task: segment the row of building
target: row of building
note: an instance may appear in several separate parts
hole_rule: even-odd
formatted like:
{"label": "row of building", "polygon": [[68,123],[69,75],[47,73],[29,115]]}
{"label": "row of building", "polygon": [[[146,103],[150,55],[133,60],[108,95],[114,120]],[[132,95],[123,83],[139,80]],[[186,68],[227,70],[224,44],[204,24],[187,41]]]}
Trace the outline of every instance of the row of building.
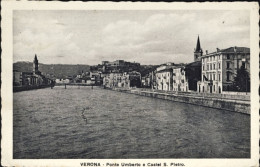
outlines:
{"label": "row of building", "polygon": [[[102,63],[95,66],[91,66],[89,72],[81,72],[75,77],[58,78],[54,81],[58,84],[61,83],[84,83],[94,85],[102,85],[105,87],[122,87],[126,88],[135,87],[143,87],[166,91],[198,92],[207,93],[221,93],[224,91],[234,91],[234,81],[237,75],[238,70],[242,67],[250,74],[250,49],[245,47],[232,47],[225,49],[218,49],[214,52],[208,54],[208,50],[204,55],[200,44],[200,40],[198,36],[196,47],[194,50],[194,61],[187,64],[182,64],[166,63],[159,66],[154,70],[149,71],[145,76],[141,76],[140,69],[140,64],[135,62],[129,62],[122,60],[117,60],[112,62],[106,61],[102,61]],[[14,86],[29,85],[44,85],[51,84],[53,80],[41,74],[41,73],[38,69],[38,60],[35,54],[33,65],[33,72],[14,72]],[[250,91],[250,82],[249,80],[246,87],[249,87],[246,91]]]}
{"label": "row of building", "polygon": [[[117,71],[103,72],[103,85],[106,87],[143,87],[166,91],[198,92],[203,93],[221,93],[224,91],[234,91],[234,81],[238,70],[242,67],[250,74],[250,49],[246,47],[232,47],[225,49],[218,49],[217,47],[216,52],[208,53],[207,49],[204,55],[200,44],[200,40],[198,36],[196,47],[194,50],[194,61],[187,64],[181,64],[167,63],[160,66],[155,70],[144,76],[142,76],[138,71],[129,71],[119,70],[123,67],[127,67],[124,63],[124,61],[116,61],[112,63],[106,62],[107,61],[102,62],[103,67],[107,65],[117,67],[113,69],[120,69]],[[250,80],[247,84],[248,89],[246,91],[250,92]]]}
{"label": "row of building", "polygon": [[[242,67],[250,74],[250,49],[245,47],[232,47],[225,49],[216,49],[216,52],[208,53],[208,50],[203,56],[203,51],[200,45],[200,41],[198,36],[196,47],[194,51],[194,62],[187,64],[179,64],[167,63],[159,67],[154,71],[152,71],[149,75],[142,77],[142,85],[153,88],[154,89],[168,91],[193,91],[211,93],[222,93],[222,91],[232,91],[234,80],[237,75],[237,71]],[[250,88],[246,91],[250,91]],[[248,84],[247,87],[250,87]]]}
{"label": "row of building", "polygon": [[[125,85],[122,87],[124,87],[128,84],[124,83],[119,83],[120,79],[116,80],[120,76],[124,76],[124,80],[123,78],[122,81],[125,80],[126,75],[129,74],[129,77],[126,77],[131,79],[133,74],[136,73],[133,71],[138,71],[140,67],[140,63],[133,62],[129,62],[122,60],[117,60],[112,62],[106,61],[102,61],[102,64],[95,65],[90,67],[90,71],[84,72],[83,71],[80,73],[75,77],[74,78],[70,76],[61,78],[56,78],[56,80],[55,80],[57,84],[74,83],[79,83],[95,85],[103,85],[103,84],[108,87],[113,87],[114,85],[118,86]],[[108,82],[108,78],[115,78],[115,80]]]}

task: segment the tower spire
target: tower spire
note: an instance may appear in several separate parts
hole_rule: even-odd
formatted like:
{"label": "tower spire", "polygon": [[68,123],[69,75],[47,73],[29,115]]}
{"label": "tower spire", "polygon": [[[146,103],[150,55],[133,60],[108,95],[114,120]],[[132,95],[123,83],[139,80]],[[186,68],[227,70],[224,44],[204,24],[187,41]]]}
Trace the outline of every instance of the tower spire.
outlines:
{"label": "tower spire", "polygon": [[33,71],[34,73],[38,73],[38,61],[36,53],[35,56],[33,63]]}
{"label": "tower spire", "polygon": [[196,47],[195,52],[199,52],[203,49],[201,49],[199,36],[198,35],[197,43]]}
{"label": "tower spire", "polygon": [[201,57],[203,53],[200,43],[199,34],[198,36],[197,43],[194,53],[194,61],[200,61],[201,59]]}

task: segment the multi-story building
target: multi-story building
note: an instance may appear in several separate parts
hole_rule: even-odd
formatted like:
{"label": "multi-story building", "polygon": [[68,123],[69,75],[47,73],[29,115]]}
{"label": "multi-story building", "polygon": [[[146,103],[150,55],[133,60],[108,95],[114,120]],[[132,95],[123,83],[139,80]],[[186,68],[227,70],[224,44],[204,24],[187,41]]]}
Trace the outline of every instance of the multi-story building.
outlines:
{"label": "multi-story building", "polygon": [[197,91],[199,92],[218,93],[222,93],[222,91],[228,91],[232,90],[232,85],[238,69],[242,66],[244,66],[246,70],[250,73],[250,49],[245,47],[238,47],[234,46],[236,47],[232,47],[225,49],[220,50],[217,47],[217,51],[212,53],[207,53],[201,57],[202,65],[202,74],[201,81],[198,82],[197,87],[198,87]]}
{"label": "multi-story building", "polygon": [[103,81],[104,88],[105,87],[111,87],[109,88],[116,87],[128,87],[126,88],[133,87],[140,87],[141,85],[141,74],[139,72],[133,71],[133,72],[115,73],[111,73],[108,75],[104,76]]}
{"label": "multi-story building", "polygon": [[187,91],[189,90],[188,83],[185,73],[185,69],[184,71],[185,67],[183,66],[179,66],[181,67],[174,67],[173,70],[173,91]]}
{"label": "multi-story building", "polygon": [[156,89],[161,90],[163,90],[168,91],[173,90],[173,67],[175,67],[171,65],[167,66],[169,65],[165,65],[158,67],[156,70],[156,75],[155,73],[156,81]]}
{"label": "multi-story building", "polygon": [[143,77],[142,78],[142,82],[141,80],[142,84],[142,87],[149,88],[151,88],[151,77],[150,73],[148,74]]}

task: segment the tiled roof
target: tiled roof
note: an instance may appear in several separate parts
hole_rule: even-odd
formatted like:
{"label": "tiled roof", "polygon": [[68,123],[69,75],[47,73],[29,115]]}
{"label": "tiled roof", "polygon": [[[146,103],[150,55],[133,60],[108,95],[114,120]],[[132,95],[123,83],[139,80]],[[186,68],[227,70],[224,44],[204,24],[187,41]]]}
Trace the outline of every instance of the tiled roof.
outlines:
{"label": "tiled roof", "polygon": [[[230,48],[222,49],[221,49],[217,52],[212,52],[208,54],[203,55],[203,57],[205,57],[218,53],[222,53],[225,52],[223,53],[227,52],[225,53],[229,52],[233,53],[232,52],[234,53],[234,49],[235,47],[228,47]],[[236,47],[236,51],[236,52],[241,53],[242,52],[247,53],[245,52],[250,52],[250,48],[244,47]]]}
{"label": "tiled roof", "polygon": [[[250,48],[244,47],[237,47],[236,46],[236,51],[239,52],[250,52]],[[228,47],[230,48],[222,49],[221,48],[220,52],[234,52],[234,49],[235,47]]]}

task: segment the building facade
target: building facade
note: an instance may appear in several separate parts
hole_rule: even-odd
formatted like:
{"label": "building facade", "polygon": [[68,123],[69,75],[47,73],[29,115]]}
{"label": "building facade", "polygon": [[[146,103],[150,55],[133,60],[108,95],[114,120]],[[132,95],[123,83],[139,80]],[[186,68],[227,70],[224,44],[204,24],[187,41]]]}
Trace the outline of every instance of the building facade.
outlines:
{"label": "building facade", "polygon": [[202,56],[201,60],[202,62],[202,70],[201,79],[202,80],[197,83],[198,89],[197,87],[198,92],[217,93],[222,93],[222,91],[232,91],[232,88],[233,82],[239,68],[240,69],[242,65],[250,74],[250,49],[245,47],[238,47],[234,46],[236,47],[232,47],[225,49],[221,50],[217,48],[217,52],[210,53],[208,54],[206,50],[206,54]]}
{"label": "building facade", "polygon": [[104,76],[103,81],[103,86],[106,87],[112,88],[115,87],[123,87],[127,88],[134,87],[140,87],[141,85],[141,74],[139,72],[133,71],[133,72],[115,73],[111,73],[108,75]]}
{"label": "building facade", "polygon": [[169,91],[173,90],[173,66],[169,66],[166,65],[162,66],[161,66],[156,69],[156,75],[155,73],[156,83],[156,89],[159,90]]}
{"label": "building facade", "polygon": [[173,91],[188,91],[189,89],[188,85],[188,81],[185,74],[185,69],[184,71],[185,67],[183,66],[179,67],[177,67],[173,68]]}

